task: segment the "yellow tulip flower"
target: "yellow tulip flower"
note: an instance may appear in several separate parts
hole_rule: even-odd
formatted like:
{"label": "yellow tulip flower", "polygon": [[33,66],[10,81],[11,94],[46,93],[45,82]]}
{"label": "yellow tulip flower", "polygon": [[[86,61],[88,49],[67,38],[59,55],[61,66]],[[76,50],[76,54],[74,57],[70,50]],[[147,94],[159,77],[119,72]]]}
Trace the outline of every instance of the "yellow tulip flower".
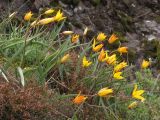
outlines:
{"label": "yellow tulip flower", "polygon": [[84,102],[87,98],[87,97],[83,95],[79,95],[82,93],[80,93],[74,98],[73,102],[74,104],[78,104],[78,105]]}
{"label": "yellow tulip flower", "polygon": [[142,102],[146,99],[145,98],[141,96],[144,92],[144,90],[137,90],[137,84],[135,84],[134,87],[132,94],[132,97],[136,99],[141,100]]}
{"label": "yellow tulip flower", "polygon": [[101,50],[103,46],[103,44],[96,45],[96,43],[95,39],[94,39],[92,47],[92,50],[95,52],[97,52]]}
{"label": "yellow tulip flower", "polygon": [[80,35],[76,34],[72,36],[71,41],[72,43],[76,43],[79,39],[79,36]]}
{"label": "yellow tulip flower", "polygon": [[29,21],[31,18],[33,14],[31,11],[27,13],[26,13],[24,17],[24,19],[25,21]]}
{"label": "yellow tulip flower", "polygon": [[101,62],[103,62],[105,58],[106,54],[104,50],[105,49],[102,49],[98,57],[98,60]]}
{"label": "yellow tulip flower", "polygon": [[120,80],[124,78],[125,77],[121,76],[122,72],[117,72],[113,74],[114,79]]}
{"label": "yellow tulip flower", "polygon": [[49,15],[53,13],[54,11],[54,9],[49,9],[43,13],[46,15]]}
{"label": "yellow tulip flower", "polygon": [[105,40],[107,36],[103,33],[99,33],[97,37],[97,41],[100,41],[98,42],[103,41]]}
{"label": "yellow tulip flower", "polygon": [[44,25],[54,22],[54,18],[52,17],[48,18],[46,18],[42,19],[37,22],[37,25]]}
{"label": "yellow tulip flower", "polygon": [[145,60],[143,60],[141,66],[142,69],[148,68],[150,64],[150,62]]}
{"label": "yellow tulip flower", "polygon": [[67,62],[70,56],[71,55],[68,54],[64,55],[61,59],[61,63],[63,63]]}
{"label": "yellow tulip flower", "polygon": [[66,18],[67,17],[64,17],[62,12],[59,10],[54,18],[55,19],[53,20],[58,22]]}
{"label": "yellow tulip flower", "polygon": [[111,44],[114,43],[118,38],[115,34],[112,34],[108,41],[110,45]]}
{"label": "yellow tulip flower", "polygon": [[89,67],[92,63],[93,62],[89,62],[86,57],[85,55],[83,58],[83,63],[82,61],[83,67]]}
{"label": "yellow tulip flower", "polygon": [[135,101],[131,103],[128,107],[128,109],[132,109],[136,107],[137,107],[138,103],[139,102]]}
{"label": "yellow tulip flower", "polygon": [[119,72],[120,71],[127,66],[127,63],[126,62],[122,62],[120,63],[114,67],[114,72]]}
{"label": "yellow tulip flower", "polygon": [[113,94],[113,90],[106,87],[104,88],[102,88],[102,89],[98,91],[98,96],[103,97],[107,97],[109,95]]}
{"label": "yellow tulip flower", "polygon": [[128,51],[128,47],[119,47],[117,50],[120,54],[125,53],[129,52]]}
{"label": "yellow tulip flower", "polygon": [[106,57],[105,60],[107,64],[112,65],[116,64],[116,60],[117,60],[116,54],[112,54],[114,55],[108,56]]}

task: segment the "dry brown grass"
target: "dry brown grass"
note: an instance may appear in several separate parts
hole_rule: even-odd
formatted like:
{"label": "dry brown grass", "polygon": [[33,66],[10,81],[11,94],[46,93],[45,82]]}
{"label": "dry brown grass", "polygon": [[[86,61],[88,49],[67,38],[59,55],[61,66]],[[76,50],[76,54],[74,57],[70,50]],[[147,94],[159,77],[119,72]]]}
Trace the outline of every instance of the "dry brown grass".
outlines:
{"label": "dry brown grass", "polygon": [[67,118],[68,114],[67,109],[69,109],[70,113],[72,113],[70,108],[69,107],[64,109],[66,101],[57,101],[53,99],[54,95],[53,93],[46,88],[41,86],[39,86],[35,83],[31,82],[33,83],[27,84],[25,88],[22,88],[18,85],[14,83],[1,83],[0,88],[0,119],[6,120],[15,119],[25,119],[23,120],[30,119],[50,119],[59,118],[59,119],[63,118]]}

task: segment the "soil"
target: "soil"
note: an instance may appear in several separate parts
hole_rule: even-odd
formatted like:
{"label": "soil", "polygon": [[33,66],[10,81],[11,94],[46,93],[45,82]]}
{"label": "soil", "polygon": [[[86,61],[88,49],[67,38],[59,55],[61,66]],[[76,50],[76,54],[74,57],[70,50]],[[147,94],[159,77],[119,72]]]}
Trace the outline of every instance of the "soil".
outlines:
{"label": "soil", "polygon": [[29,1],[23,0],[0,0],[0,13],[2,17],[4,12],[4,11],[8,11],[12,12],[16,10],[19,14],[20,19],[26,11],[31,10],[37,13],[47,7],[52,7],[56,6],[61,7],[68,18],[67,20],[66,29],[71,29],[75,31],[81,35],[86,26],[89,27],[90,31],[88,37],[92,36],[101,31],[107,33],[105,34],[111,35],[113,32],[117,34],[122,41],[122,45],[128,46],[130,51],[129,54],[130,62],[134,62],[136,59],[136,63],[138,63],[144,58],[151,58],[153,62],[153,66],[160,69],[160,11],[160,0],[55,0],[51,2],[50,0],[27,0]]}

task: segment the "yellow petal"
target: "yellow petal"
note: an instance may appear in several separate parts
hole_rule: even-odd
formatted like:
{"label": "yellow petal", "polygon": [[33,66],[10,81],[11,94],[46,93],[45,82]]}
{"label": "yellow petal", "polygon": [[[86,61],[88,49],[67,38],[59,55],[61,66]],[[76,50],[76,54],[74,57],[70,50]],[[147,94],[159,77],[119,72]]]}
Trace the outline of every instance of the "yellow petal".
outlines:
{"label": "yellow petal", "polygon": [[40,25],[44,25],[54,22],[54,18],[52,17],[50,18],[45,18],[41,20],[38,20],[40,21],[36,24]]}
{"label": "yellow petal", "polygon": [[105,49],[102,49],[98,57],[98,60],[101,62],[103,62],[105,58],[106,54],[104,50]]}
{"label": "yellow petal", "polygon": [[24,20],[29,21],[31,18],[33,14],[31,11],[27,13],[26,13],[24,17]]}
{"label": "yellow petal", "polygon": [[116,54],[113,54],[113,55],[106,57],[106,63],[110,65],[112,65],[116,64],[116,59],[117,61]]}
{"label": "yellow petal", "polygon": [[144,92],[144,90],[139,90],[137,91],[136,92],[137,95],[142,95]]}
{"label": "yellow petal", "polygon": [[67,17],[64,17],[62,12],[59,10],[54,18],[54,20],[58,22],[66,18]]}
{"label": "yellow petal", "polygon": [[138,95],[134,96],[134,98],[141,100],[142,102],[146,99],[144,97],[140,96],[136,96]]}
{"label": "yellow petal", "polygon": [[127,63],[126,62],[122,62],[120,63],[114,67],[114,72],[119,72],[120,71],[127,66]]}
{"label": "yellow petal", "polygon": [[97,52],[101,50],[103,46],[103,44],[96,45],[96,40],[94,39],[92,46],[92,50],[95,52]]}
{"label": "yellow petal", "polygon": [[88,61],[85,55],[83,58],[83,59],[82,63],[83,67],[88,67],[93,63],[89,61]]}
{"label": "yellow petal", "polygon": [[30,26],[32,27],[36,27],[34,26],[38,25],[38,21],[36,20],[32,22]]}
{"label": "yellow petal", "polygon": [[141,66],[142,69],[148,68],[150,64],[150,62],[145,60],[143,60]]}
{"label": "yellow petal", "polygon": [[128,51],[128,47],[119,47],[117,50],[118,52],[122,54],[123,53],[127,53]]}
{"label": "yellow petal", "polygon": [[136,99],[138,99],[142,101],[146,100],[145,99],[145,98],[141,96],[144,92],[144,90],[137,90],[137,84],[135,84],[134,87],[132,94],[132,97]]}
{"label": "yellow petal", "polygon": [[118,80],[125,78],[121,76],[122,72],[117,72],[115,73],[114,73],[113,77]]}
{"label": "yellow petal", "polygon": [[131,103],[128,107],[128,109],[132,109],[136,107],[137,107],[138,103],[139,102],[135,101]]}
{"label": "yellow petal", "polygon": [[105,40],[107,36],[103,33],[99,33],[97,37],[97,41],[104,41]]}
{"label": "yellow petal", "polygon": [[107,87],[103,88],[102,89],[98,91],[98,96],[103,97],[105,97],[113,93],[113,90],[112,89],[108,89]]}
{"label": "yellow petal", "polygon": [[61,63],[63,63],[67,62],[70,56],[71,55],[68,54],[64,55],[61,59]]}
{"label": "yellow petal", "polygon": [[45,10],[44,14],[48,15],[53,13],[55,11],[52,9],[50,9],[46,11]]}

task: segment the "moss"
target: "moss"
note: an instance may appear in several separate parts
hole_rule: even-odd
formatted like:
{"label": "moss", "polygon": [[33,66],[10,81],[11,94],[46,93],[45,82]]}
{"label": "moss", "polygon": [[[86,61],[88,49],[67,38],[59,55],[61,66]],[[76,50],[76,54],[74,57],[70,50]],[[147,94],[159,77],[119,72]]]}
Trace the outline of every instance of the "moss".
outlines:
{"label": "moss", "polygon": [[143,40],[144,48],[144,52],[145,56],[149,56],[148,55],[151,57],[156,58],[159,50],[158,49],[159,45],[159,41],[158,40],[154,40],[150,41],[145,40],[144,42]]}
{"label": "moss", "polygon": [[156,16],[155,19],[156,22],[159,23],[160,23],[160,16]]}
{"label": "moss", "polygon": [[118,32],[113,32],[118,36],[119,42],[120,40],[123,44],[123,42],[128,42],[128,41],[121,32],[117,31]]}
{"label": "moss", "polygon": [[71,22],[73,26],[74,25],[76,27],[81,29],[82,27],[83,29],[82,23],[76,20],[72,20]]}
{"label": "moss", "polygon": [[117,10],[116,11],[118,16],[125,29],[129,31],[133,31],[132,27],[129,25],[133,22],[133,18],[125,13],[125,12]]}
{"label": "moss", "polygon": [[160,44],[159,40],[155,40],[149,41],[145,40],[145,42],[144,40],[142,44],[143,44],[144,51],[144,55],[146,58],[150,57],[158,60],[157,61],[157,62],[154,66],[158,67],[159,69],[160,65]]}
{"label": "moss", "polygon": [[128,55],[128,59],[130,63],[134,63],[137,58],[136,53],[137,52],[133,49],[129,49]]}
{"label": "moss", "polygon": [[[157,45],[157,60],[158,64],[156,65],[160,65],[160,41]],[[160,67],[160,66],[156,66],[159,67]]]}
{"label": "moss", "polygon": [[101,2],[101,0],[91,0],[91,3],[96,6],[100,4]]}

